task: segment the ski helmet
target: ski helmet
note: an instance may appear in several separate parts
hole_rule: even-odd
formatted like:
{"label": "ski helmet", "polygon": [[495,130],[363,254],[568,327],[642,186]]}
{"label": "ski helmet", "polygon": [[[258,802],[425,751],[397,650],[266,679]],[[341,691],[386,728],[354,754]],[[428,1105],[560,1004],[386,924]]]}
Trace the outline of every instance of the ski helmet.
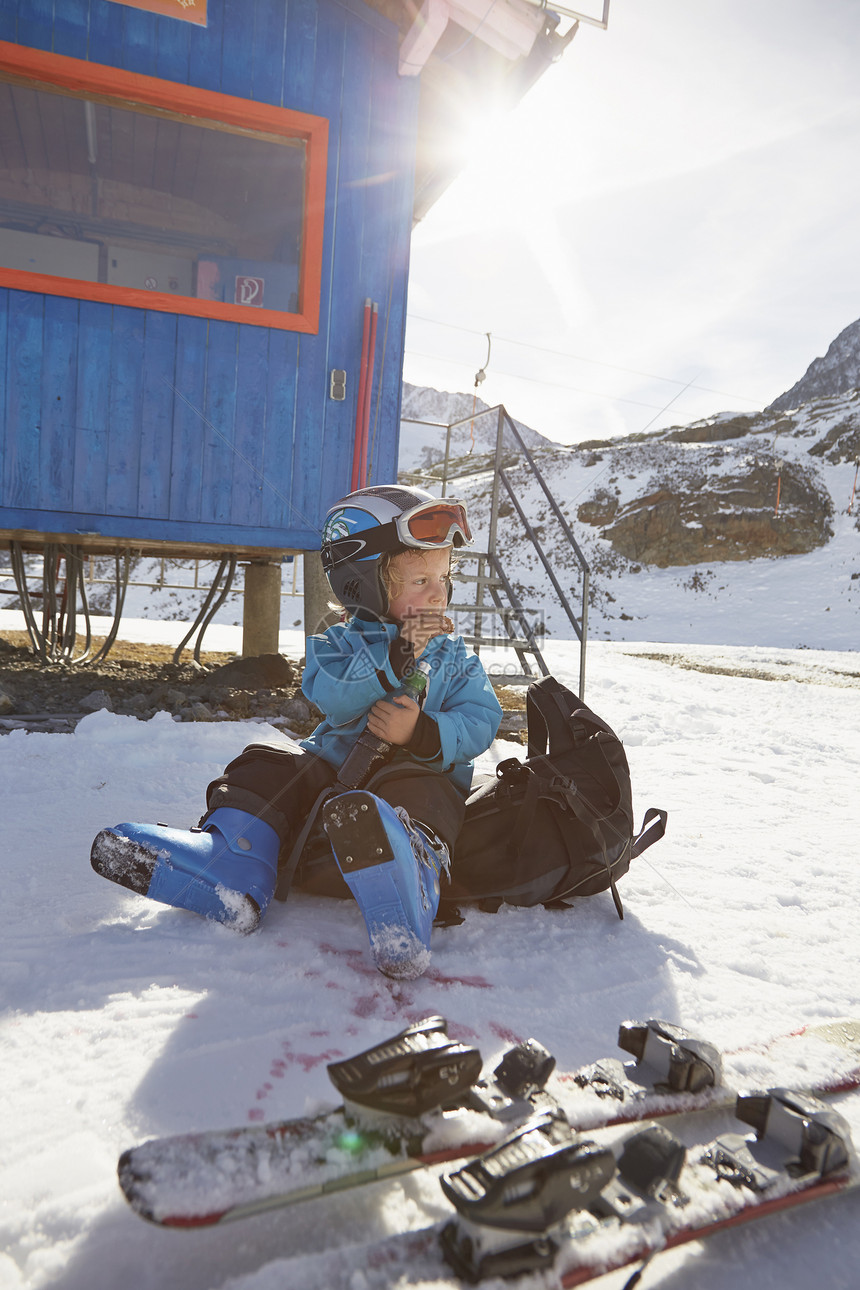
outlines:
{"label": "ski helmet", "polygon": [[424,489],[397,485],[378,485],[354,491],[333,505],[327,513],[323,524],[321,553],[323,569],[333,593],[346,609],[363,617],[386,616],[389,606],[388,595],[381,573],[382,556],[412,549],[431,549],[447,545],[461,546],[472,542],[465,504],[457,499],[435,497]]}

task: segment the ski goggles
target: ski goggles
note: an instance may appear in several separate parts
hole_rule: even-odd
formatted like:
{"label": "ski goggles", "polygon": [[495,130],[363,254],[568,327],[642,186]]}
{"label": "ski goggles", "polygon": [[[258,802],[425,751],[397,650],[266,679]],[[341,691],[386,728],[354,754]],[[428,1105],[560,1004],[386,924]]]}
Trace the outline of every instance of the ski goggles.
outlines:
{"label": "ski goggles", "polygon": [[420,504],[400,514],[393,521],[399,541],[404,546],[413,548],[426,549],[451,545],[460,546],[472,543],[472,534],[469,526],[465,503],[452,499],[436,499]]}

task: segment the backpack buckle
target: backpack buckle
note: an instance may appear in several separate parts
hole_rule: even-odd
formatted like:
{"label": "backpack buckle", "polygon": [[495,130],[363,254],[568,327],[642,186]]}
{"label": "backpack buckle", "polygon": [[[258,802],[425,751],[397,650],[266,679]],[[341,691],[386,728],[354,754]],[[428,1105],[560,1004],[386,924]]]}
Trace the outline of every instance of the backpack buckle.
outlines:
{"label": "backpack buckle", "polygon": [[525,780],[531,773],[531,769],[523,762],[516,758],[512,757],[499,762],[496,767],[496,774],[499,780],[507,779],[513,782]]}

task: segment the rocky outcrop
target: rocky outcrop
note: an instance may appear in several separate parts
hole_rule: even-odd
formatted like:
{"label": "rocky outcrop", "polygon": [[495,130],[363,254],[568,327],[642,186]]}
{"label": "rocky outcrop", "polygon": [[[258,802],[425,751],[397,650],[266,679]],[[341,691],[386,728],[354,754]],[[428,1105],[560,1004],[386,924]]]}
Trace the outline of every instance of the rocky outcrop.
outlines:
{"label": "rocky outcrop", "polygon": [[307,735],[319,719],[319,711],[305,700],[300,688],[303,665],[278,654],[228,660],[226,656],[209,654],[209,670],[192,661],[172,663],[173,647],[117,642],[109,657],[91,666],[69,667],[62,664],[42,664],[24,632],[4,631],[0,644],[0,732],[17,727],[54,729],[47,714],[67,717],[66,729],[72,729],[83,714],[103,709],[145,721],[166,710],[177,721],[212,721],[262,719],[292,735]]}
{"label": "rocky outcrop", "polygon": [[860,319],[844,329],[830,345],[824,357],[815,358],[802,378],[770,404],[766,411],[773,412],[797,408],[801,404],[818,399],[842,395],[852,390],[860,389]]}
{"label": "rocky outcrop", "polygon": [[808,450],[811,456],[823,458],[834,465],[860,461],[860,408],[858,413],[831,427],[823,437]]}
{"label": "rocky outcrop", "polygon": [[577,519],[581,523],[602,528],[612,523],[618,511],[618,497],[604,489],[599,489],[592,498],[577,507]]}
{"label": "rocky outcrop", "polygon": [[703,480],[693,487],[658,488],[620,507],[611,525],[600,534],[611,542],[615,551],[629,560],[662,568],[710,562],[801,554],[822,545],[833,535],[829,524],[832,511],[831,499],[795,463],[783,463],[780,468],[768,459],[751,465],[743,474],[725,474]]}

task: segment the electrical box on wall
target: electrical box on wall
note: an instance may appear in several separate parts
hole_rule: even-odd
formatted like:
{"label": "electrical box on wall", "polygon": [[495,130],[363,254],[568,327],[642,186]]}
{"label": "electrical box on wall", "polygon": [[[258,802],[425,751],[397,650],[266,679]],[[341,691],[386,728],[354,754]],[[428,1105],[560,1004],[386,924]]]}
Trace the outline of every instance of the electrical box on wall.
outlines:
{"label": "electrical box on wall", "polygon": [[66,237],[35,233],[0,227],[0,265],[7,268],[95,282],[98,278],[99,258],[99,248],[96,242],[71,239]]}
{"label": "electrical box on wall", "polygon": [[192,296],[192,276],[193,262],[189,259],[137,248],[107,246],[107,282],[114,285],[187,296]]}

